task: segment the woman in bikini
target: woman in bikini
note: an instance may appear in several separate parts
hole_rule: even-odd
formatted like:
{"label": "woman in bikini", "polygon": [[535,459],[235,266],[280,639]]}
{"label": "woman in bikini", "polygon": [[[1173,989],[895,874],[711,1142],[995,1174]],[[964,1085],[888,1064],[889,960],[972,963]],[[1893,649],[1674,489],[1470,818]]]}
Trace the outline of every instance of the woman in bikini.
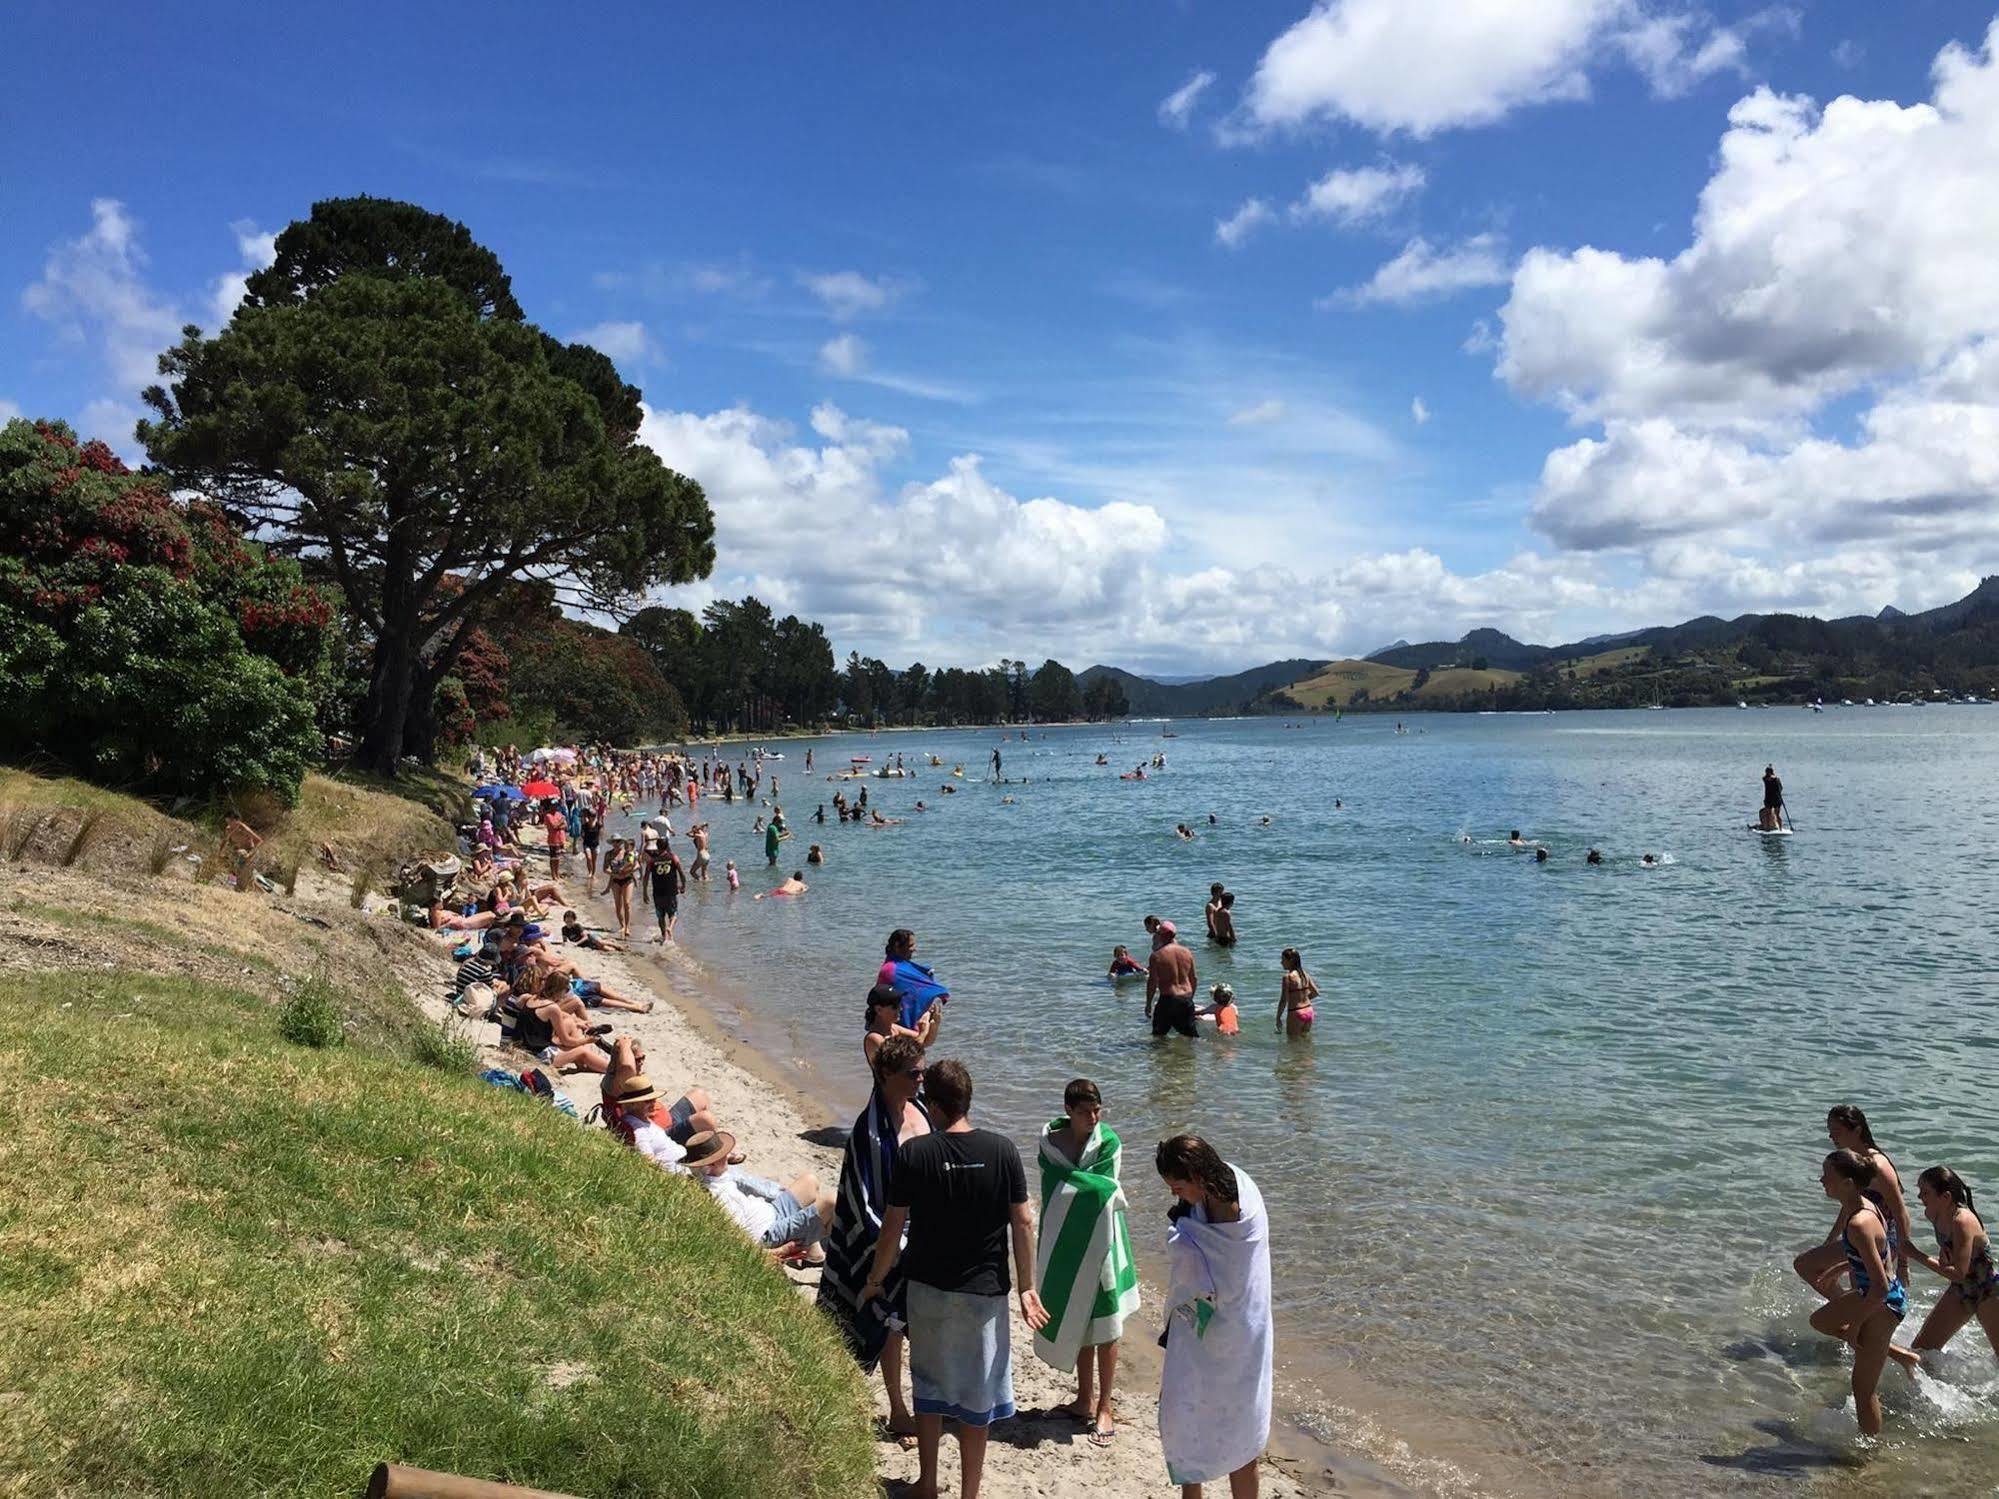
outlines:
{"label": "woman in bikini", "polygon": [[886,1039],[892,1035],[910,1036],[921,1046],[927,1048],[935,1038],[941,1017],[939,1007],[931,1006],[914,1029],[899,1024],[900,1001],[893,987],[878,983],[868,995],[863,1043],[864,1056],[872,1069],[877,1051]]}
{"label": "woman in bikini", "polygon": [[[1863,1111],[1852,1103],[1832,1107],[1827,1114],[1827,1135],[1835,1148],[1853,1152],[1875,1165],[1876,1173],[1864,1191],[1864,1196],[1880,1209],[1897,1234],[1897,1275],[1906,1282],[1908,1250],[1912,1224],[1896,1167],[1875,1141]],[[1839,1293],[1839,1278],[1848,1269],[1848,1257],[1839,1240],[1845,1223],[1837,1219],[1822,1245],[1796,1256],[1793,1269],[1823,1297],[1830,1299]]]}
{"label": "woman in bikini", "polygon": [[622,939],[631,937],[631,909],[632,887],[637,871],[637,862],[629,836],[619,835],[613,839],[612,847],[605,860],[606,888],[612,896]]}
{"label": "woman in bikini", "polygon": [[1823,1159],[1820,1181],[1827,1196],[1840,1203],[1838,1242],[1853,1288],[1830,1299],[1810,1316],[1812,1328],[1853,1346],[1852,1387],[1860,1430],[1871,1436],[1881,1432],[1882,1412],[1876,1386],[1887,1359],[1892,1355],[1912,1370],[1918,1361],[1912,1352],[1893,1346],[1892,1335],[1906,1313],[1906,1289],[1894,1270],[1899,1237],[1893,1222],[1868,1193],[1880,1173],[1873,1159],[1849,1149],[1837,1149]]}
{"label": "woman in bikini", "polygon": [[1934,1165],[1918,1177],[1919,1201],[1936,1234],[1940,1254],[1934,1258],[1911,1248],[1912,1257],[1953,1283],[1930,1312],[1912,1345],[1917,1352],[1943,1349],[1966,1322],[1976,1317],[1999,1356],[1999,1269],[1995,1269],[1988,1233],[1973,1205],[1971,1190],[1952,1168]]}
{"label": "woman in bikini", "polygon": [[1280,957],[1283,972],[1276,1024],[1289,1039],[1297,1039],[1308,1033],[1315,1017],[1315,1002],[1320,993],[1318,987],[1303,967],[1301,956],[1296,948],[1285,948]]}

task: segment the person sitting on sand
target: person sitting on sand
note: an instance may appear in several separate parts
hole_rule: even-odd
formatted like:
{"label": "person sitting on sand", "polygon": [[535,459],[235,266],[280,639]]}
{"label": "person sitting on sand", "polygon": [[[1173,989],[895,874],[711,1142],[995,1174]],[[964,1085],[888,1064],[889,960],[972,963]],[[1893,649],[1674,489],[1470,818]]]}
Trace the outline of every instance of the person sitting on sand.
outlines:
{"label": "person sitting on sand", "polygon": [[755,1243],[775,1259],[821,1263],[824,1255],[811,1253],[823,1240],[836,1208],[833,1193],[822,1190],[813,1174],[801,1173],[788,1186],[738,1170],[728,1162],[737,1142],[727,1131],[708,1131],[695,1134],[686,1143],[683,1165]]}
{"label": "person sitting on sand", "polygon": [[538,1060],[561,1069],[573,1067],[581,1071],[600,1073],[608,1071],[609,1061],[603,1049],[599,1047],[593,1031],[609,1032],[610,1027],[585,1027],[562,1007],[562,1001],[571,998],[567,979],[558,974],[545,975],[538,993],[523,997],[517,1007],[514,1043]]}
{"label": "person sitting on sand", "polygon": [[769,897],[791,897],[801,895],[810,888],[803,878],[802,870],[796,870],[778,886],[769,891],[759,893],[753,898],[759,900]]}
{"label": "person sitting on sand", "polygon": [[[601,1087],[603,1117],[607,1126],[618,1132],[616,1116],[620,1108],[628,1115],[636,1114],[648,1120],[681,1148],[696,1133],[719,1130],[709,1093],[697,1085],[688,1085],[670,1106],[659,1095],[647,1101],[628,1096],[638,1091],[633,1085],[642,1079],[646,1055],[641,1043],[632,1037],[619,1037],[612,1049],[610,1065]],[[731,1164],[739,1164],[744,1157],[739,1153],[732,1155]]]}
{"label": "person sitting on sand", "polygon": [[609,1075],[605,1079],[603,1115],[606,1124],[622,1142],[663,1169],[678,1172],[686,1151],[654,1119],[654,1108],[661,1101],[658,1091],[644,1073],[631,1073],[613,1090]]}
{"label": "person sitting on sand", "polygon": [[1146,967],[1134,958],[1125,944],[1114,945],[1107,977],[1113,980],[1142,976],[1147,972]]}
{"label": "person sitting on sand", "polygon": [[561,937],[564,944],[599,951],[618,953],[625,950],[620,944],[595,934],[583,927],[576,911],[572,909],[562,912]]}

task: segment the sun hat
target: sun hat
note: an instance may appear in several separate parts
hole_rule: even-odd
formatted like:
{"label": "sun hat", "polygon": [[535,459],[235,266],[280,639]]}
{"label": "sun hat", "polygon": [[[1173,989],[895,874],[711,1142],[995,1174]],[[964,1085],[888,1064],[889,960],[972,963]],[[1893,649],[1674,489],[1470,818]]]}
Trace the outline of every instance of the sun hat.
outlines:
{"label": "sun hat", "polygon": [[520,940],[525,943],[531,943],[543,940],[545,934],[543,929],[538,923],[527,923],[520,934]]}
{"label": "sun hat", "polygon": [[644,1073],[632,1074],[616,1095],[616,1102],[623,1107],[655,1102],[659,1096],[657,1089]]}
{"label": "sun hat", "polygon": [[495,884],[501,884],[512,883],[515,879],[515,872],[511,870],[500,870],[495,877]]}
{"label": "sun hat", "polygon": [[713,1164],[718,1160],[726,1161],[735,1150],[736,1142],[734,1136],[725,1131],[703,1131],[690,1136],[685,1143],[685,1155],[680,1164],[687,1169],[692,1170]]}

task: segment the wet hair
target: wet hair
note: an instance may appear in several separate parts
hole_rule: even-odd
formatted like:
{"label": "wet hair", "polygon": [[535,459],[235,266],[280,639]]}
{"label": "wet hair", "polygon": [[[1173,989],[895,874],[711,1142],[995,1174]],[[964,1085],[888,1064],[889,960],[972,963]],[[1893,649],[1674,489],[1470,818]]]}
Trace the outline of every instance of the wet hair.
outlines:
{"label": "wet hair", "polygon": [[1113,951],[1113,956],[1129,956],[1129,949],[1127,944],[1115,944]]}
{"label": "wet hair", "polygon": [[1160,1177],[1193,1182],[1208,1196],[1232,1204],[1239,1202],[1236,1175],[1212,1145],[1197,1135],[1178,1135],[1160,1142],[1155,1153],[1155,1168]]}
{"label": "wet hair", "polygon": [[1928,1186],[1933,1192],[1943,1195],[1972,1212],[1982,1225],[1982,1217],[1977,1213],[1970,1188],[1953,1168],[1938,1165],[1927,1168],[1918,1176],[1918,1187]]}
{"label": "wet hair", "polygon": [[1071,1081],[1066,1085],[1063,1096],[1065,1109],[1072,1112],[1080,1106],[1086,1104],[1101,1107],[1102,1103],[1101,1093],[1095,1083],[1087,1079],[1078,1078]]}
{"label": "wet hair", "polygon": [[911,929],[897,928],[890,933],[885,944],[885,958],[894,958],[897,949],[914,941],[915,935]]}
{"label": "wet hair", "polygon": [[1225,887],[1222,883],[1212,883],[1210,889],[1211,895],[1218,898],[1223,894]]}
{"label": "wet hair", "polygon": [[1841,1178],[1863,1189],[1870,1185],[1879,1174],[1879,1167],[1869,1158],[1847,1149],[1839,1149],[1829,1153],[1824,1159],[1823,1165],[1832,1169]]}
{"label": "wet hair", "polygon": [[1294,947],[1286,947],[1280,954],[1280,965],[1287,968],[1302,968],[1302,958],[1298,950]]}
{"label": "wet hair", "polygon": [[1231,911],[1235,898],[1234,892],[1224,891],[1218,900],[1222,909]]}
{"label": "wet hair", "polygon": [[1520,830],[1516,828],[1510,831],[1510,839],[1516,841],[1521,838]]}
{"label": "wet hair", "polygon": [[792,879],[803,881],[803,874],[802,869],[793,871]]}
{"label": "wet hair", "polygon": [[968,1115],[973,1097],[973,1083],[970,1073],[963,1063],[955,1059],[945,1059],[926,1067],[924,1097],[937,1123],[948,1125]]}
{"label": "wet hair", "polygon": [[873,1062],[874,1075],[879,1079],[906,1072],[913,1066],[920,1062],[924,1054],[924,1048],[914,1037],[906,1035],[890,1035],[876,1050]]}
{"label": "wet hair", "polygon": [[1858,1106],[1851,1104],[1840,1104],[1829,1109],[1827,1115],[1828,1122],[1856,1132],[1868,1149],[1875,1150],[1879,1148],[1871,1132],[1865,1115]]}

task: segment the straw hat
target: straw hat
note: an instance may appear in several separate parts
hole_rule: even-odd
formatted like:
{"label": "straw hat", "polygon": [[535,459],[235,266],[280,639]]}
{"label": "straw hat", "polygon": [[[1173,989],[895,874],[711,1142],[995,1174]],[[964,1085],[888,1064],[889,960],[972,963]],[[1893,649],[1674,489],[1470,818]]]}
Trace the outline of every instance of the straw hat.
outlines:
{"label": "straw hat", "polygon": [[659,1096],[656,1088],[645,1074],[639,1073],[631,1076],[616,1096],[616,1102],[622,1106],[635,1106],[655,1102]]}
{"label": "straw hat", "polygon": [[690,1171],[728,1159],[734,1152],[736,1144],[734,1136],[725,1131],[702,1131],[689,1137],[685,1144],[685,1155],[681,1165]]}

